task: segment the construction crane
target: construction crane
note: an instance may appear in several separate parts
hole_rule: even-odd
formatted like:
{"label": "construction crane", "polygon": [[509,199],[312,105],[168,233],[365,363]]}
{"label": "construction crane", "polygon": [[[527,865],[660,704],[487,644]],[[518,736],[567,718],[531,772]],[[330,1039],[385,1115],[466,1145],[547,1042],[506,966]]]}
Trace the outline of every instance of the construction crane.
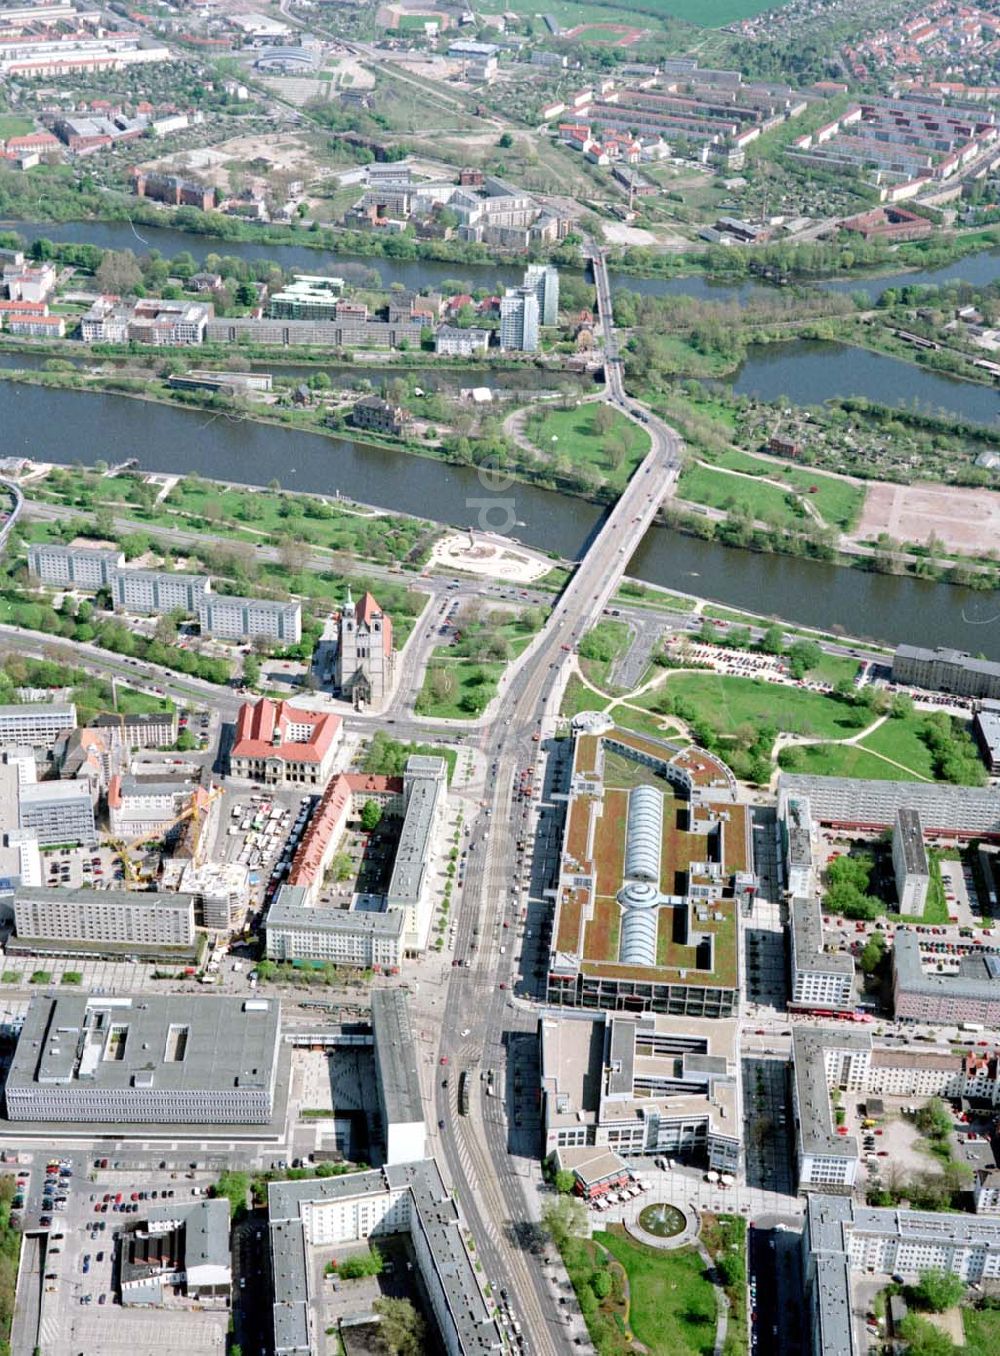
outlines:
{"label": "construction crane", "polygon": [[223,787],[213,787],[207,791],[197,786],[192,792],[191,801],[187,808],[169,821],[159,824],[127,842],[110,840],[121,861],[127,884],[132,887],[140,881],[140,874],[131,857],[131,852],[140,845],[168,835],[173,828],[191,818],[195,835],[193,859],[196,866],[202,865],[205,851],[202,832],[201,817],[209,808],[213,801],[223,794]]}

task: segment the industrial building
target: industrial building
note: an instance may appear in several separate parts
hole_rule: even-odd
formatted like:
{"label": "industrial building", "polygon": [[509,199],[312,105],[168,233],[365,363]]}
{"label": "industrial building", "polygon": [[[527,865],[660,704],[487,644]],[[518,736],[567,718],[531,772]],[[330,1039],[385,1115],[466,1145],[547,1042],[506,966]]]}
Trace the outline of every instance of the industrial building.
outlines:
{"label": "industrial building", "polygon": [[255,998],[141,995],[109,997],[76,993],[38,995],[31,1001],[7,1077],[5,1095],[7,1116],[11,1121],[90,1122],[126,1126],[130,1123],[253,1125],[268,1123],[272,1114],[280,1034],[279,1003]]}
{"label": "industrial building", "polygon": [[126,1223],[117,1240],[119,1287],[122,1306],[162,1306],[176,1289],[203,1308],[229,1307],[232,1283],[232,1255],[230,1241],[230,1206],[225,1197],[146,1206],[141,1219]]}
{"label": "industrial building", "polygon": [[271,1264],[274,1292],[273,1317],[273,1348],[276,1356],[308,1356],[316,1350],[318,1306],[310,1248],[377,1240],[383,1234],[408,1233],[437,1330],[429,1346],[450,1356],[479,1356],[504,1350],[504,1339],[465,1241],[467,1231],[456,1200],[447,1191],[432,1159],[337,1177],[293,1182],[272,1182],[268,1188]]}
{"label": "industrial building", "polygon": [[652,1016],[636,1017],[607,1013],[597,1014],[545,1014],[539,1022],[544,1147],[546,1155],[562,1148],[603,1147],[623,1156],[663,1154],[704,1163],[709,1169],[736,1174],[741,1170],[743,1131],[735,1022]]}
{"label": "industrial building", "polygon": [[261,599],[206,593],[198,605],[198,619],[202,634],[221,639],[244,640],[262,637],[290,646],[299,644],[302,638],[301,621],[301,604],[297,602]]}
{"label": "industrial building", "polygon": [[35,748],[51,749],[58,736],[64,731],[77,728],[77,712],[74,704],[40,703],[25,703],[17,705],[0,706],[0,745],[23,745]]}
{"label": "industrial building", "polygon": [[892,666],[892,682],[971,697],[1000,699],[1000,663],[976,658],[965,652],[949,648],[932,649],[909,645],[899,645],[895,651]]}
{"label": "industrial building", "polygon": [[73,953],[73,943],[84,943],[83,954],[98,954],[105,947],[105,954],[114,955],[176,947],[192,948],[195,940],[195,915],[193,898],[187,895],[119,890],[68,889],[57,887],[19,888],[14,895],[15,930],[19,949],[30,949],[34,942],[47,952]]}
{"label": "industrial building", "polygon": [[45,585],[93,590],[110,587],[114,573],[125,566],[125,556],[120,550],[81,546],[67,546],[51,543],[33,543],[28,548],[28,568],[30,573]]}
{"label": "industrial building", "polygon": [[911,807],[900,806],[896,812],[892,841],[892,857],[898,901],[898,912],[907,915],[923,916],[930,882],[930,869],[924,845],[922,827],[919,812]]}
{"label": "industrial building", "polygon": [[243,703],[238,715],[234,742],[230,751],[230,770],[233,777],[267,784],[324,787],[330,775],[335,754],[342,737],[342,721],[338,715],[302,709],[285,702],[275,702],[262,697],[255,703]]}
{"label": "industrial building", "polygon": [[[739,907],[754,894],[753,852],[747,805],[738,804],[735,779],[723,763],[705,750],[675,745],[602,722],[596,726],[585,712],[574,724],[575,740],[548,971],[547,1001],[560,1006],[665,1013],[678,1016],[727,1018],[737,1011],[739,993],[737,923]],[[632,788],[615,769],[622,759],[651,774],[646,783]]]}

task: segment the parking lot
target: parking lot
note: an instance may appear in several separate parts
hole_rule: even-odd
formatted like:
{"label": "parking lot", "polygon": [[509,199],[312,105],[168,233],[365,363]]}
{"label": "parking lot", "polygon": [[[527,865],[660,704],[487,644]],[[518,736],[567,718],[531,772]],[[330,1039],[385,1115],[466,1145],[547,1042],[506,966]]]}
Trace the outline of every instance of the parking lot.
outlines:
{"label": "parking lot", "polygon": [[115,1170],[112,1161],[79,1151],[48,1157],[44,1153],[24,1151],[17,1169],[25,1207],[17,1215],[26,1231],[42,1230],[40,1348],[49,1356],[78,1356],[79,1352],[132,1356],[169,1350],[209,1354],[224,1351],[228,1313],[123,1310],[116,1300],[116,1237],[124,1226],[141,1221],[144,1210],[170,1200],[186,1202],[205,1192],[215,1176],[183,1168]]}

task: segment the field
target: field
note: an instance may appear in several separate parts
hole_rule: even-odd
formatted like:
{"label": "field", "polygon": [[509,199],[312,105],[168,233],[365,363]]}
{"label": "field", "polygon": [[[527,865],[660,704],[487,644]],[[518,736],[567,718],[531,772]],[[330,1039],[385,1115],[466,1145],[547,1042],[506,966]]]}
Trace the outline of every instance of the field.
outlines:
{"label": "field", "polygon": [[[800,472],[784,473],[780,467],[767,465],[748,455],[733,451],[712,458],[712,467],[690,462],[680,477],[679,496],[687,500],[721,510],[737,506],[749,512],[754,518],[785,526],[810,523],[804,505],[807,501],[828,525],[847,529],[855,520],[862,501],[862,491],[848,482],[818,475],[804,475]],[[727,474],[726,469],[744,473],[740,475]],[[772,484],[771,480],[781,481],[781,485]]]}
{"label": "field", "polygon": [[565,35],[568,39],[585,43],[602,44],[624,47],[630,46],[647,35],[646,30],[626,25],[600,23],[596,24],[586,24],[570,30]]}
{"label": "field", "polygon": [[869,486],[857,534],[860,539],[874,538],[884,531],[896,541],[926,544],[934,537],[946,550],[978,555],[985,554],[995,547],[1000,529],[1000,494],[981,488],[975,489],[917,483],[912,485],[873,484]]}
{"label": "field", "polygon": [[[545,454],[554,458],[565,457],[575,467],[590,467],[616,489],[623,489],[634,470],[649,450],[650,440],[647,432],[631,420],[601,403],[592,402],[572,409],[553,409],[546,412],[542,419],[527,426],[528,436]],[[610,412],[611,418],[606,432],[601,432],[597,421],[607,419]]]}
{"label": "field", "polygon": [[698,1253],[689,1247],[666,1253],[635,1242],[619,1231],[597,1231],[593,1237],[624,1266],[629,1282],[629,1324],[636,1338],[653,1356],[706,1356],[714,1350],[716,1314],[715,1293]]}
{"label": "field", "polygon": [[0,114],[0,139],[6,139],[18,136],[30,135],[34,129],[33,119],[10,114]]}
{"label": "field", "polygon": [[808,500],[828,524],[846,529],[856,521],[861,510],[865,495],[865,489],[847,480],[776,462],[766,461],[734,448],[704,458],[722,468],[779,481]]}
{"label": "field", "polygon": [[842,739],[854,735],[872,720],[870,714],[832,696],[755,680],[705,673],[679,673],[668,678],[666,690],[692,713],[694,719],[711,725],[723,735],[731,735],[742,728],[770,724],[787,733],[822,739]]}

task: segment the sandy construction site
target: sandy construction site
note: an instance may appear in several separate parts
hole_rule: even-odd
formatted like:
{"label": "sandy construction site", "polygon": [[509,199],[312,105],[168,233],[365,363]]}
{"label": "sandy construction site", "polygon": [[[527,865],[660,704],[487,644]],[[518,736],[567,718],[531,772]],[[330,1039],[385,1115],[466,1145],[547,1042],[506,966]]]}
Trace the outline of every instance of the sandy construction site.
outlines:
{"label": "sandy construction site", "polygon": [[1000,545],[1000,493],[987,490],[918,483],[910,486],[890,484],[873,484],[868,487],[860,523],[853,535],[859,540],[870,540],[884,532],[897,541],[927,544],[934,536],[945,548],[973,555],[981,555]]}

